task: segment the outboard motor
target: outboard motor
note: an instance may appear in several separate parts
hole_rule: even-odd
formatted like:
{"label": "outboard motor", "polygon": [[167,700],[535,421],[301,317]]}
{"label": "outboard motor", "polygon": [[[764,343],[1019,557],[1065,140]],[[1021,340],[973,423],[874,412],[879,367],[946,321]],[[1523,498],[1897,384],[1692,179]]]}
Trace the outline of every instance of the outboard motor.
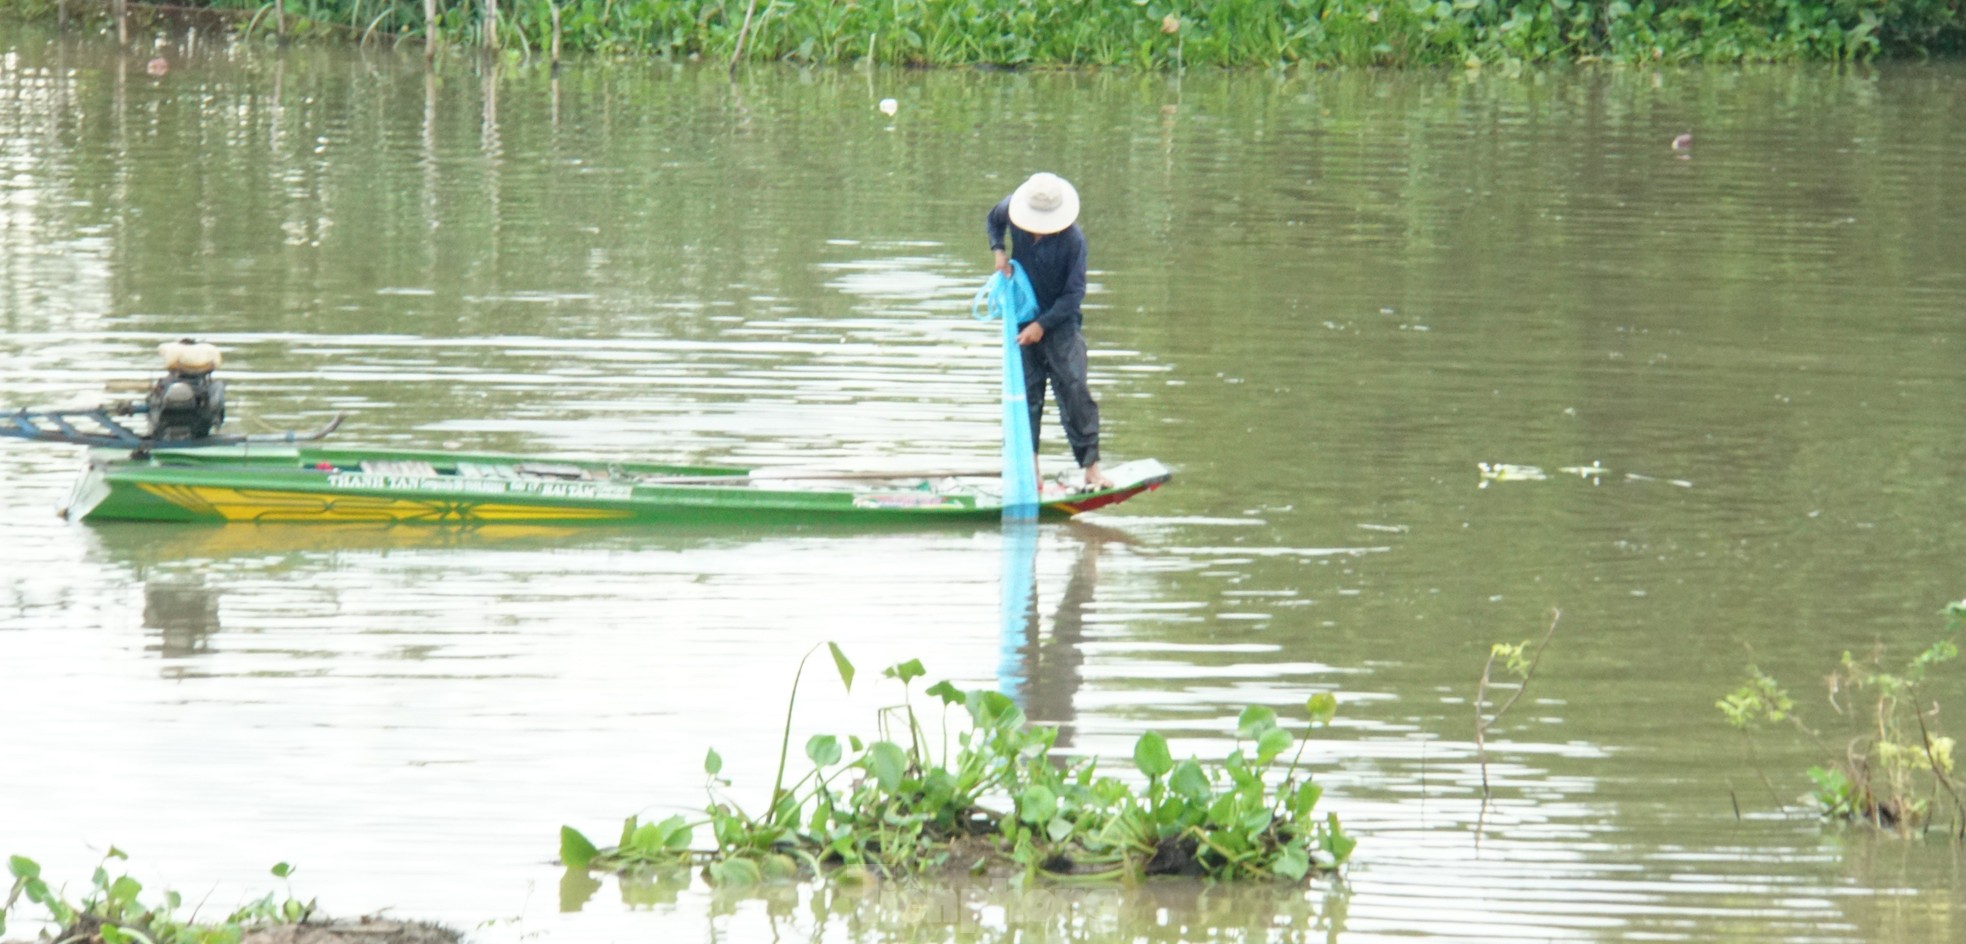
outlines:
{"label": "outboard motor", "polygon": [[153,383],[146,399],[149,428],[148,438],[159,443],[207,438],[222,425],[224,418],[224,383],[212,376],[222,360],[216,345],[187,338],[160,345],[159,350],[164,359],[167,374]]}

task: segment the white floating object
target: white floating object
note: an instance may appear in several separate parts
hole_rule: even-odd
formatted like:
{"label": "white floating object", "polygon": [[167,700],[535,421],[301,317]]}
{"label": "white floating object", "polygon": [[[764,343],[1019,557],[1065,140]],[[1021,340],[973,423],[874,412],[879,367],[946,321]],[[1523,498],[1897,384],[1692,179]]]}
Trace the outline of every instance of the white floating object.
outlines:
{"label": "white floating object", "polygon": [[1481,479],[1485,481],[1539,481],[1546,480],[1547,476],[1540,468],[1533,466],[1502,463],[1491,464],[1483,462],[1477,462]]}
{"label": "white floating object", "polygon": [[892,116],[896,114],[898,110],[898,101],[893,98],[884,98],[879,102],[878,107],[881,112],[885,115]]}

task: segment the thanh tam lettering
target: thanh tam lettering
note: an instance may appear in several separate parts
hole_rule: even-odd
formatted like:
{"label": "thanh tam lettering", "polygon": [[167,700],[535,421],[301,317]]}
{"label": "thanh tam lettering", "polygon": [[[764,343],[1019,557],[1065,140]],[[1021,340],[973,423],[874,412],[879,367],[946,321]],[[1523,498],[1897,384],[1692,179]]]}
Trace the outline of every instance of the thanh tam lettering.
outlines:
{"label": "thanh tam lettering", "polygon": [[374,474],[336,474],[329,477],[329,486],[339,489],[369,489],[451,494],[496,495],[527,493],[556,498],[612,500],[628,500],[632,495],[632,488],[626,485],[607,483],[480,479],[445,477],[399,476]]}

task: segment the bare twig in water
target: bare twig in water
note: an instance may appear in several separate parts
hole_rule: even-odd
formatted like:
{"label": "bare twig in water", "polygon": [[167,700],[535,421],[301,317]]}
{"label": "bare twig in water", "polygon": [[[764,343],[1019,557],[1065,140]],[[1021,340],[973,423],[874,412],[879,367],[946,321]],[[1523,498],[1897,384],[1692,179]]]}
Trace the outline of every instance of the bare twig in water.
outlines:
{"label": "bare twig in water", "polygon": [[[1933,751],[1932,739],[1925,721],[1925,712],[1914,702],[1914,714],[1918,721],[1922,745],[1928,762],[1938,782],[1943,786],[1954,802],[1955,811],[1954,838],[1966,838],[1966,806]],[[1922,700],[1922,695],[1914,685],[1912,692],[1912,698]],[[1936,703],[1933,710],[1937,711]]]}
{"label": "bare twig in water", "polygon": [[1527,688],[1543,653],[1557,629],[1561,614],[1560,610],[1552,608],[1549,628],[1535,650],[1521,676],[1521,682],[1507,700],[1489,716],[1484,713],[1493,664],[1498,652],[1492,649],[1482,671],[1475,701],[1475,740],[1483,790],[1484,807],[1491,794],[1485,747],[1487,729],[1501,718],[1516,702]]}
{"label": "bare twig in water", "polygon": [[749,0],[736,42],[728,69],[729,76],[734,78],[738,64],[742,56],[745,42],[749,28],[752,23],[756,0]]}

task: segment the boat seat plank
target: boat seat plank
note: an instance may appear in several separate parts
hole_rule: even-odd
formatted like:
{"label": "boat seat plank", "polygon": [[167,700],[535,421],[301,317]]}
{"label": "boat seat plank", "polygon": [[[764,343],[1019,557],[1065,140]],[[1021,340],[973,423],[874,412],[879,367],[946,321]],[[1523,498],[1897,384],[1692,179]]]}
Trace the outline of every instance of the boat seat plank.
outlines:
{"label": "boat seat plank", "polygon": [[396,476],[425,477],[433,477],[439,474],[431,463],[418,460],[365,460],[360,463],[360,469],[365,473]]}
{"label": "boat seat plank", "polygon": [[464,478],[512,480],[520,477],[516,469],[508,464],[465,462],[457,463],[457,475]]}
{"label": "boat seat plank", "polygon": [[573,480],[588,478],[587,471],[577,465],[540,462],[519,463],[515,468],[517,473],[522,477],[545,478]]}

